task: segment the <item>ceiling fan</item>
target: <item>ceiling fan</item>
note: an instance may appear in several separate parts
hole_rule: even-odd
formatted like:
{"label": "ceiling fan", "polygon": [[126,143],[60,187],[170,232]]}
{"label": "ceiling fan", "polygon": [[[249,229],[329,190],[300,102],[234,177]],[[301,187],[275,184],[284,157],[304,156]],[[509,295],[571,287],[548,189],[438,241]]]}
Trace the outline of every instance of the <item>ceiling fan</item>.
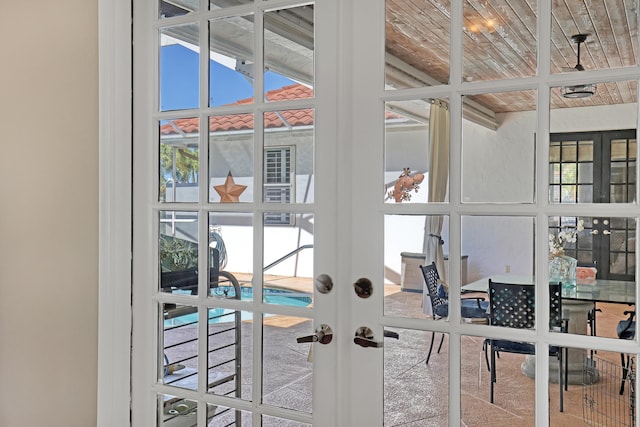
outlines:
{"label": "ceiling fan", "polygon": [[[590,97],[595,94],[596,88],[596,84],[580,84],[578,85],[566,86],[562,88],[562,96],[566,98],[585,98]],[[585,69],[581,62],[581,44],[586,41],[588,34],[576,34],[570,37],[572,41],[577,44],[577,63],[573,68],[569,68],[570,71],[584,71]]]}

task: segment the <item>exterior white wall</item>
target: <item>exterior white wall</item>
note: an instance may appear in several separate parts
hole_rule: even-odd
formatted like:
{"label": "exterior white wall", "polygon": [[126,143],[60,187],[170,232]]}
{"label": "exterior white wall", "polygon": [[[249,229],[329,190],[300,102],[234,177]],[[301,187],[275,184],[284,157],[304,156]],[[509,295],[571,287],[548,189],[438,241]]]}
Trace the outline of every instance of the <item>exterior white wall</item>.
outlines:
{"label": "exterior white wall", "polygon": [[40,426],[83,427],[96,425],[97,398],[98,298],[98,0],[72,0],[61,2],[35,0],[27,2],[4,2],[0,30],[5,60],[0,68],[2,141],[0,197],[2,201],[0,255],[0,425],[4,427]]}

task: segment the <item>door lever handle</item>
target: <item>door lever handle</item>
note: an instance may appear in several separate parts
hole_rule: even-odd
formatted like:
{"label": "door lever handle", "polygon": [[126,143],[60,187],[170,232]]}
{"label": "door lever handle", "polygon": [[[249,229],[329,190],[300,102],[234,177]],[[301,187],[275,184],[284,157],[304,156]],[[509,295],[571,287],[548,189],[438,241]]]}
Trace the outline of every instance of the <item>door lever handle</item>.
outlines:
{"label": "door lever handle", "polygon": [[372,339],[361,337],[356,336],[354,339],[354,343],[366,348],[367,347],[373,347],[377,348],[379,347],[383,347],[383,343],[381,342],[377,342]]}
{"label": "door lever handle", "polygon": [[332,330],[329,326],[325,324],[321,324],[319,329],[314,334],[306,336],[299,337],[296,339],[298,343],[314,342],[318,342],[322,344],[327,344],[331,342],[333,334]]}
{"label": "door lever handle", "polygon": [[383,347],[383,342],[379,342],[374,340],[373,331],[369,328],[364,326],[357,329],[355,335],[354,339],[354,343],[363,347],[372,347],[376,348]]}

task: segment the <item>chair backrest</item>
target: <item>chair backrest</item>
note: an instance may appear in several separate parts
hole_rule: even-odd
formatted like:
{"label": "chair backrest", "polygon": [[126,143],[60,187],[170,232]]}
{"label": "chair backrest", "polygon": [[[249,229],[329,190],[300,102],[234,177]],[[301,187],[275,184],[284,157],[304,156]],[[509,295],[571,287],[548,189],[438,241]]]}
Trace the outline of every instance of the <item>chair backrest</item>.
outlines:
{"label": "chair backrest", "polygon": [[[490,324],[496,326],[501,326],[515,328],[534,328],[535,324],[535,289],[533,284],[514,284],[494,282],[489,278]],[[549,328],[562,327],[562,310],[561,287],[560,283],[549,284],[550,301],[549,308],[550,321]]]}
{"label": "chair backrest", "polygon": [[561,283],[550,283],[549,286],[550,301],[549,312],[550,330],[563,327],[562,303],[561,292]]}
{"label": "chair backrest", "polygon": [[439,297],[437,292],[440,278],[434,261],[432,264],[425,266],[419,265],[422,272],[433,309],[434,308],[448,303],[448,299]]}

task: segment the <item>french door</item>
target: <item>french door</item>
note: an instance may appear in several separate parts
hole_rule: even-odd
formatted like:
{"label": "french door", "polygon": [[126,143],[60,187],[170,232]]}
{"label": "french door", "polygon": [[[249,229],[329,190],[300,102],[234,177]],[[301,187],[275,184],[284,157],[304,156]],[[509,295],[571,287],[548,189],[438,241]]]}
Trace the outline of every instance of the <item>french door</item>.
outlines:
{"label": "french door", "polygon": [[338,349],[345,345],[337,312],[345,309],[338,296],[349,298],[339,270],[340,242],[335,190],[340,176],[336,162],[338,148],[336,98],[336,32],[337,2],[281,1],[160,1],[134,1],[134,165],[133,390],[132,425],[177,426],[298,426],[339,424],[343,386],[338,376]]}
{"label": "french door", "polygon": [[[494,327],[465,320],[461,314],[463,285],[501,273],[528,275],[539,285],[548,283],[548,237],[553,217],[624,218],[635,231],[638,217],[636,198],[594,209],[586,203],[560,208],[539,195],[549,186],[550,114],[564,84],[579,82],[576,74],[549,76],[552,2],[517,2],[532,18],[524,21],[534,36],[527,70],[497,78],[491,74],[497,60],[474,44],[481,40],[464,21],[489,7],[478,2],[418,2],[397,0],[309,1],[286,0],[134,1],[134,93],[132,425],[353,426],[470,424],[491,410],[504,415],[505,397],[527,387],[527,417],[542,426],[557,407],[548,348],[559,345],[637,354],[637,342],[561,334],[548,329],[549,305],[536,303],[537,330]],[[536,351],[521,368],[511,369],[512,389],[501,375],[496,404],[488,402],[487,370],[480,357],[486,338],[533,342]],[[446,315],[434,315],[419,267],[435,261],[449,305]],[[640,72],[631,66],[623,72],[599,73],[607,84],[637,79]],[[418,62],[417,54],[429,51],[444,63]],[[536,301],[549,301],[548,286],[535,286]],[[432,17],[428,26],[415,24],[413,18]],[[430,360],[426,359],[434,336],[438,341]],[[626,119],[636,128],[636,107]],[[520,111],[506,111],[503,104],[518,105]],[[427,28],[432,38],[415,34]],[[495,112],[482,103],[493,100]],[[505,32],[484,31],[494,38]],[[514,419],[495,419],[506,426]]]}

